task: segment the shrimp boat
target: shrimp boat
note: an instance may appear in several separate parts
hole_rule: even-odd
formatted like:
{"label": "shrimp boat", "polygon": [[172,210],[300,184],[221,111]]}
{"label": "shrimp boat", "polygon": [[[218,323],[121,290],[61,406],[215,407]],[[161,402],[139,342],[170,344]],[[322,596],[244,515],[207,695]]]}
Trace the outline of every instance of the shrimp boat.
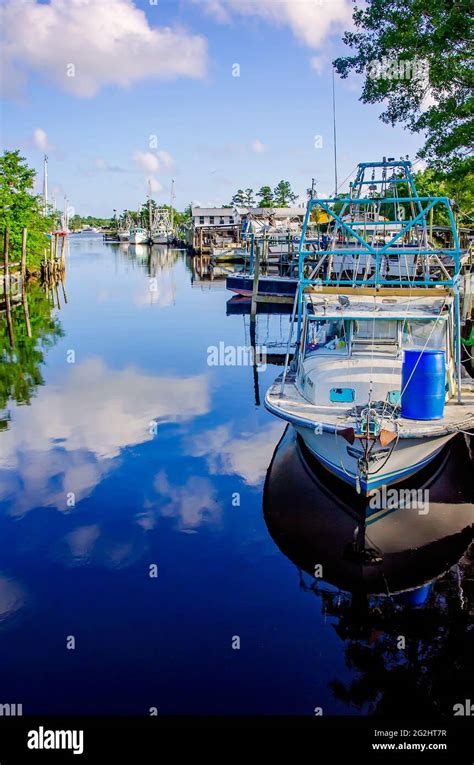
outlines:
{"label": "shrimp boat", "polygon": [[[284,371],[266,393],[265,405],[269,411],[293,425],[305,445],[324,467],[368,497],[384,486],[409,478],[432,460],[456,433],[474,431],[474,383],[461,362],[462,332],[472,308],[472,272],[468,254],[460,248],[454,217],[448,198],[418,196],[409,161],[385,160],[381,162],[360,164],[347,198],[319,199],[311,192],[299,246],[298,280]],[[442,206],[451,228],[452,246],[439,246],[430,236],[430,211]],[[318,207],[331,219],[323,232],[310,230],[311,214]],[[296,340],[293,361],[289,363],[295,324]]]}
{"label": "shrimp boat", "polygon": [[144,244],[148,244],[149,240],[149,233],[147,229],[143,227],[139,226],[133,226],[130,228],[129,239],[129,244],[133,245]]}
{"label": "shrimp boat", "polygon": [[163,206],[162,208],[158,208],[155,213],[151,212],[151,240],[153,244],[169,244],[173,238],[173,224],[171,220],[169,210]]}

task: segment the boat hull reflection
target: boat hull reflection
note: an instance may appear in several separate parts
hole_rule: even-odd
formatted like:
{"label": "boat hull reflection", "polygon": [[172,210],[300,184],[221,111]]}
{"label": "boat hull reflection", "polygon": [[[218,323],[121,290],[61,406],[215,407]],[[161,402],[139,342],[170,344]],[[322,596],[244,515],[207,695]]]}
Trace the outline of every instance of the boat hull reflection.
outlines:
{"label": "boat hull reflection", "polygon": [[371,594],[397,593],[418,588],[440,576],[460,560],[474,537],[474,484],[471,457],[464,437],[456,438],[447,446],[432,465],[412,479],[410,487],[428,498],[428,506],[399,508],[395,513],[383,508],[375,518],[365,519],[368,499],[357,495],[326,472],[308,452],[292,427],[288,427],[277,447],[267,474],[264,495],[264,514],[269,532],[280,550],[301,569],[314,576],[315,572],[326,582],[348,592]]}

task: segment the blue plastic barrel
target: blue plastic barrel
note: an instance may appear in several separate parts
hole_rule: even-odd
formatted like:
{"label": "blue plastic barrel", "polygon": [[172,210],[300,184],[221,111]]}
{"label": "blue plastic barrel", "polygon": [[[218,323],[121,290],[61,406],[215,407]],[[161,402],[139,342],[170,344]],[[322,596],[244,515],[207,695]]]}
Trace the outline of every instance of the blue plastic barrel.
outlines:
{"label": "blue plastic barrel", "polygon": [[443,418],[445,399],[445,351],[426,348],[424,351],[418,350],[405,350],[402,367],[402,387],[401,416],[409,419],[430,420]]}

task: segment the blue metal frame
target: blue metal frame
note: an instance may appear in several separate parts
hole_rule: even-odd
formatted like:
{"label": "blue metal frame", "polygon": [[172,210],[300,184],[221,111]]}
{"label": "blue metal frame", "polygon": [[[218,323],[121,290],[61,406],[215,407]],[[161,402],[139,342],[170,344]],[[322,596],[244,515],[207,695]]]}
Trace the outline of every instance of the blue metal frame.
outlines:
{"label": "blue metal frame", "polygon": [[[303,296],[305,288],[312,285],[333,286],[408,287],[431,287],[442,286],[452,288],[454,293],[455,343],[455,358],[458,380],[458,399],[460,400],[461,343],[460,338],[460,305],[459,288],[461,257],[463,250],[461,250],[454,217],[449,199],[444,196],[431,197],[418,195],[411,171],[411,163],[405,160],[359,163],[355,181],[351,185],[350,196],[320,199],[312,197],[308,202],[302,229],[299,248],[297,306],[298,310],[297,341],[300,342],[303,311]],[[403,221],[397,220],[384,222],[387,227],[398,225],[402,228],[384,245],[375,247],[361,237],[355,229],[360,226],[370,226],[372,221],[355,221],[352,225],[341,219],[349,207],[356,206],[378,205],[379,214],[382,205],[397,205],[401,203],[409,203],[417,207],[412,209],[414,217]],[[388,255],[427,255],[431,254],[448,255],[452,258],[453,273],[442,279],[429,278],[429,274],[425,274],[425,278],[410,280],[394,277],[388,279],[381,276],[382,259]],[[370,256],[375,267],[374,272],[369,279],[358,279],[357,274],[351,279],[331,278],[330,274],[325,278],[310,279],[303,276],[307,256],[320,261],[333,255],[356,256]],[[453,248],[430,249],[426,247],[400,247],[396,244],[402,236],[417,226],[422,226],[425,240],[427,233],[427,214],[439,204],[446,208],[453,237]],[[313,243],[321,244],[319,233],[317,239],[306,239],[311,213],[317,207],[321,208],[336,225],[336,229],[354,238],[359,245],[342,249],[310,250],[306,247]],[[387,187],[396,183],[407,183],[411,195],[402,197],[386,196],[361,197],[362,187],[370,185]],[[402,170],[402,176],[387,178],[387,168]],[[382,178],[375,179],[375,168],[382,168]],[[372,170],[372,180],[365,180],[366,170]],[[339,214],[334,211],[333,206],[337,202],[341,207]],[[375,228],[379,221],[373,221]]]}

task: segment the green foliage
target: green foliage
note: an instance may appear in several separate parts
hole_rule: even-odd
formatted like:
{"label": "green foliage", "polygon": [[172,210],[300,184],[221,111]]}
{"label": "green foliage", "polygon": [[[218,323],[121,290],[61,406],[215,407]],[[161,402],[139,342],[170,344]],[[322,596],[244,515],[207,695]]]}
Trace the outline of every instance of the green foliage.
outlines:
{"label": "green foliage", "polygon": [[287,207],[293,202],[297,199],[297,195],[293,193],[290,183],[287,181],[281,180],[274,190],[274,206],[279,207]]}
{"label": "green foliage", "polygon": [[[297,199],[297,195],[293,193],[289,182],[282,179],[272,192],[271,186],[262,186],[255,196],[259,199],[258,205],[261,207],[287,207]],[[253,189],[248,188],[244,191],[240,188],[233,197],[231,201],[232,206],[237,207],[241,206],[248,207],[252,207],[256,206]]]}
{"label": "green foliage", "polygon": [[0,158],[0,228],[2,235],[7,226],[9,231],[10,251],[10,261],[20,260],[21,252],[22,231],[25,226],[28,230],[27,249],[27,265],[37,268],[42,257],[44,249],[50,246],[46,234],[55,227],[54,215],[44,216],[41,197],[32,193],[35,175],[35,171],[27,166],[26,161],[17,151],[5,151]]}
{"label": "green foliage", "polygon": [[113,218],[102,218],[94,216],[80,216],[79,214],[75,214],[69,221],[69,227],[71,231],[76,231],[88,226],[95,228],[116,228],[116,220]]}
{"label": "green foliage", "polygon": [[249,188],[248,187],[245,191],[244,200],[244,205],[247,207],[254,207],[256,203],[255,201],[253,189]]}
{"label": "green foliage", "polygon": [[[418,155],[438,170],[459,173],[471,167],[469,158],[474,134],[474,99],[472,93],[474,78],[472,67],[472,0],[369,0],[362,8],[355,6],[353,16],[355,31],[345,32],[344,42],[356,52],[351,56],[338,58],[334,63],[336,70],[345,79],[351,70],[366,76],[360,100],[366,103],[386,102],[386,110],[380,118],[388,124],[404,123],[413,133],[425,132],[426,140]],[[375,62],[401,62],[405,70],[389,70],[390,76],[375,76]],[[407,66],[416,62],[422,63],[423,76],[406,76]]]}
{"label": "green foliage", "polygon": [[245,192],[241,189],[240,188],[232,198],[231,201],[231,206],[233,207],[244,206],[245,204]]}
{"label": "green foliage", "polygon": [[[0,314],[0,410],[4,410],[10,400],[23,404],[29,404],[36,388],[43,383],[41,366],[44,362],[44,352],[54,345],[58,337],[63,335],[59,320],[51,315],[51,305],[38,283],[30,283],[28,287],[28,302],[32,338],[27,336],[24,312],[20,305],[12,310],[15,343],[13,348],[10,347],[5,311]],[[0,429],[8,418],[0,413]]]}
{"label": "green foliage", "polygon": [[274,196],[271,187],[267,185],[268,186],[262,186],[256,195],[259,199],[259,206],[263,208],[269,208],[274,206]]}

